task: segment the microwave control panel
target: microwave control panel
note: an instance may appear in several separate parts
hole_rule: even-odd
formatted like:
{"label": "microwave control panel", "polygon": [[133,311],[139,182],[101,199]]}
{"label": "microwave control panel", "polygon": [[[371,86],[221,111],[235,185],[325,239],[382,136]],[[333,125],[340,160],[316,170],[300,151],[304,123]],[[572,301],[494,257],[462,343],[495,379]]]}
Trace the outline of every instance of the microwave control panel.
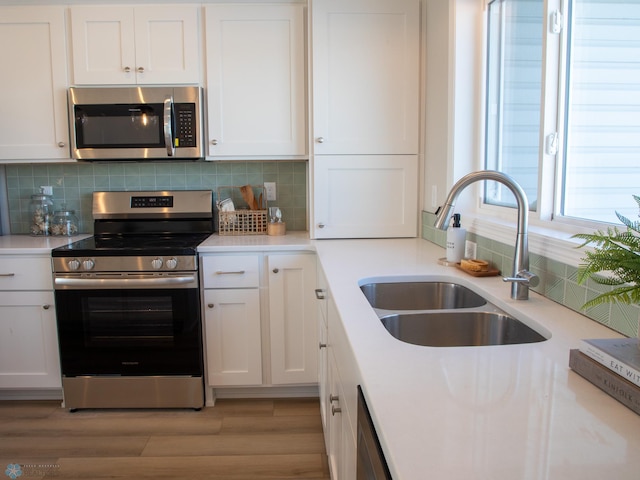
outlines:
{"label": "microwave control panel", "polygon": [[196,140],[197,136],[196,128],[197,122],[195,104],[191,103],[176,103],[174,106],[176,129],[175,147],[197,147],[197,142]]}

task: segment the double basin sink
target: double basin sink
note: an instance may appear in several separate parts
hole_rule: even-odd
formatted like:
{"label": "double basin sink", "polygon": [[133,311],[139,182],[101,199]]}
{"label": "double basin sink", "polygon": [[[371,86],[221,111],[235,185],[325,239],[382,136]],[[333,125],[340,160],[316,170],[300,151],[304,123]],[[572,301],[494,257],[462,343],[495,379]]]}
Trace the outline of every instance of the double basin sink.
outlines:
{"label": "double basin sink", "polygon": [[360,286],[362,292],[377,314],[387,331],[397,339],[410,344],[434,347],[484,346],[533,343],[545,341],[546,337],[526,324],[499,309],[480,295],[465,286],[455,283],[439,281],[383,281],[366,283]]}

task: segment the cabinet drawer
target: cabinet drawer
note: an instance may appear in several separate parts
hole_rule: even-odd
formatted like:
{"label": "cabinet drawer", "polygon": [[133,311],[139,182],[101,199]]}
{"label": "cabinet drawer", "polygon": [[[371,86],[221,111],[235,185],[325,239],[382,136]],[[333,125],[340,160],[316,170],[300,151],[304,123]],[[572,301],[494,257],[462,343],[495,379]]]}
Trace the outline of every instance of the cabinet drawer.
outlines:
{"label": "cabinet drawer", "polygon": [[203,278],[204,288],[255,288],[259,287],[259,257],[256,255],[240,255],[238,256],[207,256],[203,257]]}
{"label": "cabinet drawer", "polygon": [[27,291],[48,290],[53,290],[51,263],[50,257],[32,257],[8,256],[0,258],[0,290],[23,290]]}

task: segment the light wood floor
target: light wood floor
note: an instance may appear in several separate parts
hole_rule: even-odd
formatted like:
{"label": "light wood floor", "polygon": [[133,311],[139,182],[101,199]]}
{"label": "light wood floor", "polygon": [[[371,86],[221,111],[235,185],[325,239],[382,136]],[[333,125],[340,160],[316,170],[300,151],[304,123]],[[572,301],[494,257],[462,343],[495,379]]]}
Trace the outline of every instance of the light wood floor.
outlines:
{"label": "light wood floor", "polygon": [[23,464],[23,478],[104,479],[219,479],[242,480],[277,479],[329,479],[318,399],[275,399],[225,400],[199,412],[188,410],[83,410],[73,413],[61,408],[58,401],[0,401],[0,478],[3,478],[8,464]]}

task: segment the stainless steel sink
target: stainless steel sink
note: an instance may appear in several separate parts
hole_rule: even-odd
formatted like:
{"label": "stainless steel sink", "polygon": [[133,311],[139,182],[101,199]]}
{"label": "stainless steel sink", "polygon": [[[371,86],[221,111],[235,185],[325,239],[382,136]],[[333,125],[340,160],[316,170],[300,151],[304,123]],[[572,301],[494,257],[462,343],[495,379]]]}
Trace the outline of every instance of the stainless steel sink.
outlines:
{"label": "stainless steel sink", "polygon": [[471,290],[461,285],[447,282],[399,282],[369,283],[359,287],[373,308],[398,311],[411,310],[430,310],[451,309],[480,307],[487,303],[485,299]]}
{"label": "stainless steel sink", "polygon": [[388,315],[381,318],[383,325],[395,338],[407,343],[424,346],[439,347],[474,346],[502,345],[532,343],[545,341],[546,338],[522,322],[503,313],[480,311],[451,311],[449,312],[410,313]]}

